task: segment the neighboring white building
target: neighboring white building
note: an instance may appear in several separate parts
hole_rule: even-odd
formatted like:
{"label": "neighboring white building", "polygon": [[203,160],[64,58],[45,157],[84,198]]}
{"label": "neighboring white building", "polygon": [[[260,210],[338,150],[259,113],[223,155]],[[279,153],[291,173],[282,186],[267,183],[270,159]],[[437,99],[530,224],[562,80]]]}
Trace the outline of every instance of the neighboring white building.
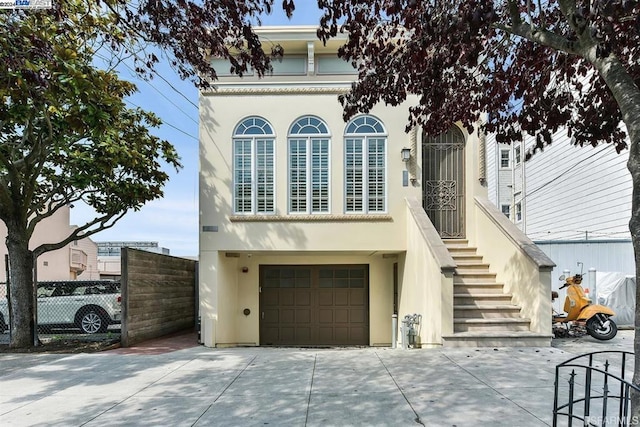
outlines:
{"label": "neighboring white building", "polygon": [[488,135],[486,147],[488,196],[509,218],[547,253],[558,266],[557,275],[562,274],[562,270],[570,270],[573,274],[579,270],[578,262],[584,263],[584,269],[594,268],[600,271],[616,271],[635,275],[635,263],[628,225],[631,213],[632,181],[627,167],[628,151],[617,154],[612,146],[605,144],[595,147],[581,147],[573,145],[562,129],[553,135],[553,143],[524,162],[524,154],[534,143],[533,137],[512,145],[497,144],[493,135]]}

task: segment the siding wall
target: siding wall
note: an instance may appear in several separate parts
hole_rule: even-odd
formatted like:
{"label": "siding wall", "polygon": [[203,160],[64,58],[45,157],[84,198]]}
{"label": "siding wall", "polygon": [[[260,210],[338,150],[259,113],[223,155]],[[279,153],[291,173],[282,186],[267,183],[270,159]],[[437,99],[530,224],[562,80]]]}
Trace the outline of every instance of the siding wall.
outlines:
{"label": "siding wall", "polygon": [[[563,129],[553,135],[553,143],[524,163],[524,179],[516,172],[515,190],[523,186],[524,196],[522,201],[523,213],[523,223],[519,225],[533,241],[595,240],[630,239],[628,224],[630,218],[632,185],[630,175],[626,167],[628,150],[618,154],[608,144],[595,147],[574,147]],[[502,173],[499,168],[499,160],[495,152],[504,146],[496,144],[494,135],[487,135],[487,159],[494,159],[487,164],[487,176],[496,176],[498,183],[488,183],[489,187],[499,189],[498,197],[489,197],[498,207],[503,203],[502,192],[509,190],[506,185],[511,184],[512,177]],[[534,143],[533,137],[528,137],[524,144],[523,159],[527,149]]]}
{"label": "siding wall", "polygon": [[603,145],[596,147],[574,147],[564,131],[554,134],[553,144],[541,153],[537,153],[526,164],[526,177],[527,181],[526,196],[526,226],[527,234],[534,240],[574,240],[613,239],[629,239],[628,223],[630,218],[632,185],[626,165],[628,158],[628,150],[618,155],[611,146]]}
{"label": "siding wall", "polygon": [[127,248],[122,250],[122,274],[121,281],[123,302],[122,303],[122,346],[126,347],[145,340],[192,328],[195,326],[196,295],[196,261]]}

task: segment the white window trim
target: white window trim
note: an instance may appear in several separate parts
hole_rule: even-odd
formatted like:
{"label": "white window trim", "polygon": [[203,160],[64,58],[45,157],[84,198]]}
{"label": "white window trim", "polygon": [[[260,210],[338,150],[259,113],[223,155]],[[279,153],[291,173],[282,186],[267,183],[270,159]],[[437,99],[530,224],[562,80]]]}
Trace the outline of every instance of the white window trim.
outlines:
{"label": "white window trim", "polygon": [[[249,116],[240,120],[234,129],[231,146],[232,154],[232,176],[231,199],[233,215],[247,216],[258,215],[277,215],[277,141],[275,133],[267,134],[235,133],[239,126],[251,119],[259,119],[265,122],[273,133],[273,126],[265,118],[258,116]],[[272,211],[258,211],[258,204],[257,160],[257,144],[258,140],[271,141],[273,148],[271,154],[273,179],[271,184],[273,188],[272,205]],[[235,166],[236,158],[236,143],[249,140],[250,146],[250,172],[251,194],[251,210],[241,212],[237,210],[236,188],[239,184],[236,178],[236,170]]]}
{"label": "white window trim", "polygon": [[[291,215],[330,215],[332,211],[331,201],[332,199],[332,183],[331,176],[332,164],[331,160],[332,154],[332,143],[330,135],[298,135],[294,134],[288,136],[287,143],[287,161],[288,165],[287,182],[287,191],[288,195],[287,206],[287,212]],[[327,212],[318,211],[314,213],[313,209],[312,168],[312,150],[311,143],[313,139],[328,140],[327,155],[327,166],[328,170],[327,183],[328,188],[327,199]],[[290,140],[305,140],[306,149],[306,189],[306,207],[305,211],[292,211],[291,206],[291,183],[290,179],[291,161],[291,147]]]}
{"label": "white window trim", "polygon": [[[344,178],[343,181],[343,207],[345,215],[380,214],[384,214],[388,213],[389,205],[389,193],[388,189],[389,181],[389,172],[388,151],[389,147],[388,134],[386,131],[383,133],[353,133],[345,134],[343,138],[343,160],[344,164],[343,173]],[[347,162],[346,139],[361,139],[363,146],[362,154],[363,164],[363,202],[362,204],[363,210],[359,211],[350,211],[347,207],[347,181],[346,183]],[[369,210],[369,195],[368,164],[368,157],[369,149],[368,142],[369,138],[384,139],[384,210],[378,211],[373,211]],[[368,116],[379,122],[384,128],[384,123],[375,116]],[[357,117],[345,125],[347,128]]]}
{"label": "white window trim", "polygon": [[522,151],[521,146],[518,145],[514,147],[514,160],[513,158],[514,164],[515,166],[519,165],[522,161]]}
{"label": "white window trim", "polygon": [[[259,137],[253,136],[246,137],[240,136],[234,136],[232,145],[233,155],[233,176],[232,193],[233,215],[275,215],[277,212],[276,208],[277,194],[277,170],[276,141],[275,137],[271,136],[260,135]],[[257,139],[271,140],[273,144],[273,151],[272,155],[273,159],[273,212],[268,212],[258,211],[258,192],[256,150]],[[247,140],[251,140],[251,190],[251,212],[241,212],[237,211],[235,190],[238,183],[236,179],[235,168],[235,145],[238,140]]]}
{"label": "white window trim", "polygon": [[[509,149],[500,149],[499,152],[499,165],[500,169],[510,169],[511,167],[511,150]],[[503,153],[507,153],[507,166],[503,166],[502,163],[503,158],[502,155]]]}

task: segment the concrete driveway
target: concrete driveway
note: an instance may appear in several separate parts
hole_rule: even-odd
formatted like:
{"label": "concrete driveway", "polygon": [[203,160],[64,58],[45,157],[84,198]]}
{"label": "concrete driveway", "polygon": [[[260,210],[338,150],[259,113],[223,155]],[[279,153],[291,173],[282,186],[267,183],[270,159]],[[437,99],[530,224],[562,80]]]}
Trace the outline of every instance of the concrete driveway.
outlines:
{"label": "concrete driveway", "polygon": [[633,331],[620,331],[619,335],[610,342],[599,342],[590,338],[554,340],[554,346],[547,348],[486,348],[406,350],[383,348],[348,349],[307,349],[251,348],[211,349],[196,345],[182,350],[152,352],[132,349],[89,354],[62,355],[42,354],[0,354],[0,425],[7,426],[285,426],[546,426],[551,425],[555,365],[575,355],[598,350],[633,350]]}

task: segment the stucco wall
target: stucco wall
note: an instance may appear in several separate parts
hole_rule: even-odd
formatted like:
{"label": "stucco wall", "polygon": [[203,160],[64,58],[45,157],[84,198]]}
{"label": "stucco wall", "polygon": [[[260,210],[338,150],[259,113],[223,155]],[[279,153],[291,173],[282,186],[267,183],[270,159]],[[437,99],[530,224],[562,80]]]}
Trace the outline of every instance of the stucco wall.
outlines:
{"label": "stucco wall", "polygon": [[122,275],[121,279],[122,293],[122,345],[126,347],[138,342],[195,327],[196,271],[196,261],[126,248],[122,252]]}
{"label": "stucco wall", "polygon": [[478,252],[496,273],[496,280],[504,285],[505,292],[513,294],[513,302],[521,307],[523,316],[531,319],[531,331],[546,334],[551,334],[551,315],[552,310],[551,295],[551,274],[554,264],[546,255],[486,199],[483,201],[477,200],[475,206],[475,225],[474,229],[475,239],[478,243]]}
{"label": "stucco wall", "polygon": [[[296,255],[286,254],[252,254],[244,253],[237,257],[228,257],[223,253],[207,253],[200,261],[201,280],[200,285],[200,311],[204,327],[201,339],[206,346],[216,346],[259,345],[260,308],[259,303],[259,265],[314,265],[365,264],[369,265],[369,304],[370,346],[389,346],[391,342],[391,319],[393,312],[393,263],[398,262],[397,258],[383,258],[381,254],[323,254]],[[242,314],[245,307],[250,310],[249,316]],[[242,273],[242,267],[247,267],[248,271]]]}

